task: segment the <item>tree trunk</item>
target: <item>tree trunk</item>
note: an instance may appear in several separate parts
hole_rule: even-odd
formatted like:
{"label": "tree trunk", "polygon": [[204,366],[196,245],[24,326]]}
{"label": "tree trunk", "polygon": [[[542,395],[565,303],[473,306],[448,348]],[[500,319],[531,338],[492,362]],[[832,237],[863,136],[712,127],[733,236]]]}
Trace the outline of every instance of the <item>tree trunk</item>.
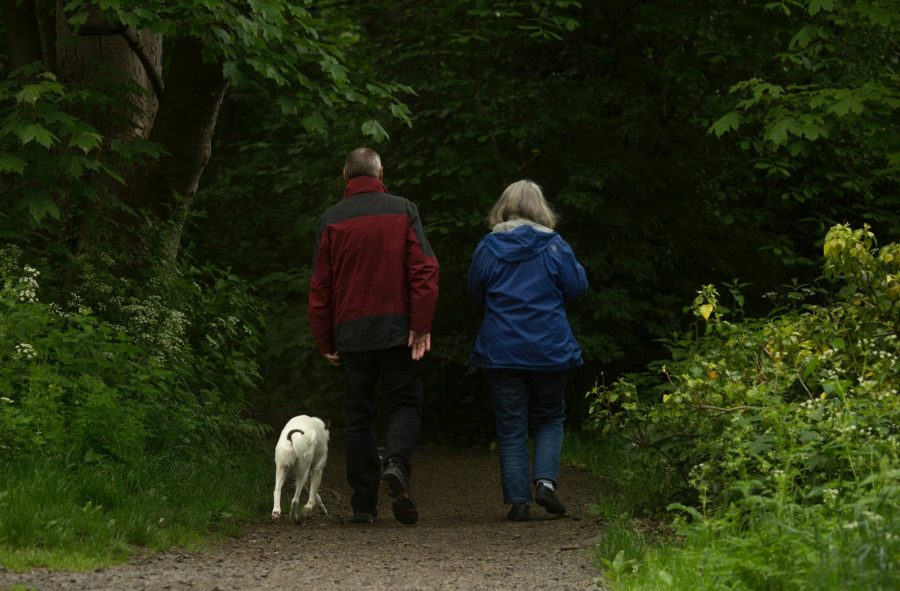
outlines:
{"label": "tree trunk", "polygon": [[203,45],[196,37],[183,37],[176,40],[165,79],[165,89],[149,140],[161,144],[169,153],[140,174],[140,181],[134,184],[132,207],[149,211],[166,228],[158,237],[157,249],[166,263],[174,262],[179,251],[182,231],[201,176],[210,158],[213,135],[227,86],[220,64],[203,62]]}
{"label": "tree trunk", "polygon": [[[64,0],[57,0],[56,28],[58,39],[69,38],[69,42],[56,43],[57,61],[62,80],[67,83],[99,90],[115,99],[121,105],[111,113],[107,113],[90,121],[105,135],[125,140],[137,137],[146,138],[149,134],[158,106],[145,66],[113,25],[104,21],[96,13],[89,18],[83,29],[91,32],[76,35],[69,24],[63,9]],[[138,31],[136,35],[157,71],[162,71],[162,36],[145,31]],[[126,88],[129,83],[138,85],[143,91],[135,94]]]}
{"label": "tree trunk", "polygon": [[19,1],[15,0],[0,0],[0,6],[5,24],[5,29],[10,68],[15,69],[29,63],[43,60],[41,40],[34,0]]}
{"label": "tree trunk", "polygon": [[[127,31],[92,15],[81,31],[76,43],[57,43],[58,64],[66,82],[96,88],[115,98],[114,103],[126,105],[111,115],[91,122],[106,135],[120,139],[144,138],[163,147],[167,153],[144,168],[120,172],[127,181],[125,189],[113,188],[122,201],[140,214],[127,215],[101,204],[85,212],[79,225],[77,253],[93,250],[94,246],[101,245],[123,255],[126,274],[141,275],[152,262],[173,263],[178,255],[183,227],[202,174],[210,157],[212,138],[227,85],[220,63],[204,63],[202,42],[194,37],[176,38],[167,57],[165,75],[155,81],[155,96],[148,71],[158,74],[161,70],[162,38],[143,31]],[[59,0],[57,4],[57,26],[60,37],[72,34]],[[138,95],[125,91],[122,83],[131,80],[146,91]],[[136,53],[140,51],[146,52],[142,62]]]}

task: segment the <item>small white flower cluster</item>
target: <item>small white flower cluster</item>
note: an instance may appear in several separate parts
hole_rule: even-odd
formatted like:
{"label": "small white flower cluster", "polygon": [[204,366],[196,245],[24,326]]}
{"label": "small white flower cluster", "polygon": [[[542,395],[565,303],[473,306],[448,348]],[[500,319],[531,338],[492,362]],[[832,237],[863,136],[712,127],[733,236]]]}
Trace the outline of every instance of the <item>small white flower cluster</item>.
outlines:
{"label": "small white flower cluster", "polygon": [[23,274],[19,279],[16,289],[19,301],[25,303],[34,303],[38,301],[37,294],[39,287],[37,278],[41,274],[37,270],[27,265],[23,269]]}
{"label": "small white flower cluster", "polygon": [[1,401],[7,404],[13,404],[14,402],[13,400],[5,396],[1,396],[3,397],[0,397],[0,401]]}
{"label": "small white flower cluster", "polygon": [[839,490],[834,488],[828,488],[823,491],[823,498],[826,504],[831,504],[835,502],[839,494]]}
{"label": "small white flower cluster", "polygon": [[70,310],[77,309],[83,304],[83,299],[81,295],[77,292],[74,291],[69,294],[69,299],[66,303],[66,307]]}
{"label": "small white flower cluster", "polygon": [[819,404],[823,399],[821,398],[812,398],[814,399],[809,399],[803,402],[799,403],[799,405],[802,409],[806,409],[808,411],[814,411]]}
{"label": "small white flower cluster", "polygon": [[152,346],[156,351],[156,359],[163,363],[173,356],[181,353],[186,348],[186,342],[184,338],[190,323],[186,315],[181,311],[169,309],[159,295],[152,295],[143,301],[132,297],[129,304],[121,308],[122,312],[127,315],[126,323],[127,332],[144,344]]}
{"label": "small white flower cluster", "polygon": [[15,346],[15,352],[14,357],[17,359],[21,359],[26,361],[30,361],[36,358],[37,354],[33,346],[27,343],[21,343]]}
{"label": "small white flower cluster", "polygon": [[876,523],[884,520],[883,516],[868,509],[867,509],[862,512],[862,514],[866,519],[867,521]]}
{"label": "small white flower cluster", "polygon": [[895,389],[888,389],[875,393],[873,397],[876,401],[882,401],[892,397],[896,397],[898,393],[898,389],[894,388]]}
{"label": "small white flower cluster", "polygon": [[243,332],[243,335],[252,336],[253,332],[246,324],[242,323],[240,319],[232,315],[229,315],[224,318],[220,317],[215,318],[210,324],[229,336],[238,336],[238,332]]}

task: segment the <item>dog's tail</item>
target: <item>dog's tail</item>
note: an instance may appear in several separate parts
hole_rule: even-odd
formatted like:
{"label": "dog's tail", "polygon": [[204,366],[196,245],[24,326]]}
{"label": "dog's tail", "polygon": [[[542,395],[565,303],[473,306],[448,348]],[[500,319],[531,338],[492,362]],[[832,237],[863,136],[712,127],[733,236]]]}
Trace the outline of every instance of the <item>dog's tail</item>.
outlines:
{"label": "dog's tail", "polygon": [[286,438],[292,445],[296,454],[300,455],[302,451],[301,442],[305,440],[307,444],[307,449],[311,449],[316,440],[316,434],[314,430],[305,431],[298,429],[293,429],[287,433]]}

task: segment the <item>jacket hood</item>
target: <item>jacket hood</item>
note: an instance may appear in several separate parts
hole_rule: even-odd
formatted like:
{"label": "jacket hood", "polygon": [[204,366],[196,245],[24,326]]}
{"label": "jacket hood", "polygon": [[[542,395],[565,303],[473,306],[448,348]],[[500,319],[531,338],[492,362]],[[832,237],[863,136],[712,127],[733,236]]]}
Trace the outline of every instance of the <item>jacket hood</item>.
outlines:
{"label": "jacket hood", "polygon": [[486,246],[501,260],[512,262],[527,260],[539,255],[550,245],[556,235],[553,230],[529,220],[515,218],[495,225],[492,229],[492,233],[485,237]]}

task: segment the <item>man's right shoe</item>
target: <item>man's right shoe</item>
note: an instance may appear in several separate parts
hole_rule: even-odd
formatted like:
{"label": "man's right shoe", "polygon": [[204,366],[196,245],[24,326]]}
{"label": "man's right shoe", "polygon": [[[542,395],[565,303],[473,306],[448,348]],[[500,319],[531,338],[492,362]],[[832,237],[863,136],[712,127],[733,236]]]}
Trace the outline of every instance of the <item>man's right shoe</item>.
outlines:
{"label": "man's right shoe", "polygon": [[388,486],[390,496],[393,500],[392,509],[394,517],[401,523],[407,525],[415,524],[418,519],[417,506],[409,490],[409,477],[404,467],[398,461],[392,461],[385,467],[380,480]]}
{"label": "man's right shoe", "polygon": [[351,523],[358,524],[366,524],[373,523],[375,519],[375,515],[371,513],[353,513],[351,519]]}
{"label": "man's right shoe", "polygon": [[520,503],[512,505],[507,515],[507,520],[514,521],[528,521],[530,518],[530,505],[527,503]]}
{"label": "man's right shoe", "polygon": [[535,492],[535,502],[542,507],[549,513],[556,515],[560,515],[565,513],[566,509],[564,505],[557,496],[554,490],[543,484],[537,484]]}

